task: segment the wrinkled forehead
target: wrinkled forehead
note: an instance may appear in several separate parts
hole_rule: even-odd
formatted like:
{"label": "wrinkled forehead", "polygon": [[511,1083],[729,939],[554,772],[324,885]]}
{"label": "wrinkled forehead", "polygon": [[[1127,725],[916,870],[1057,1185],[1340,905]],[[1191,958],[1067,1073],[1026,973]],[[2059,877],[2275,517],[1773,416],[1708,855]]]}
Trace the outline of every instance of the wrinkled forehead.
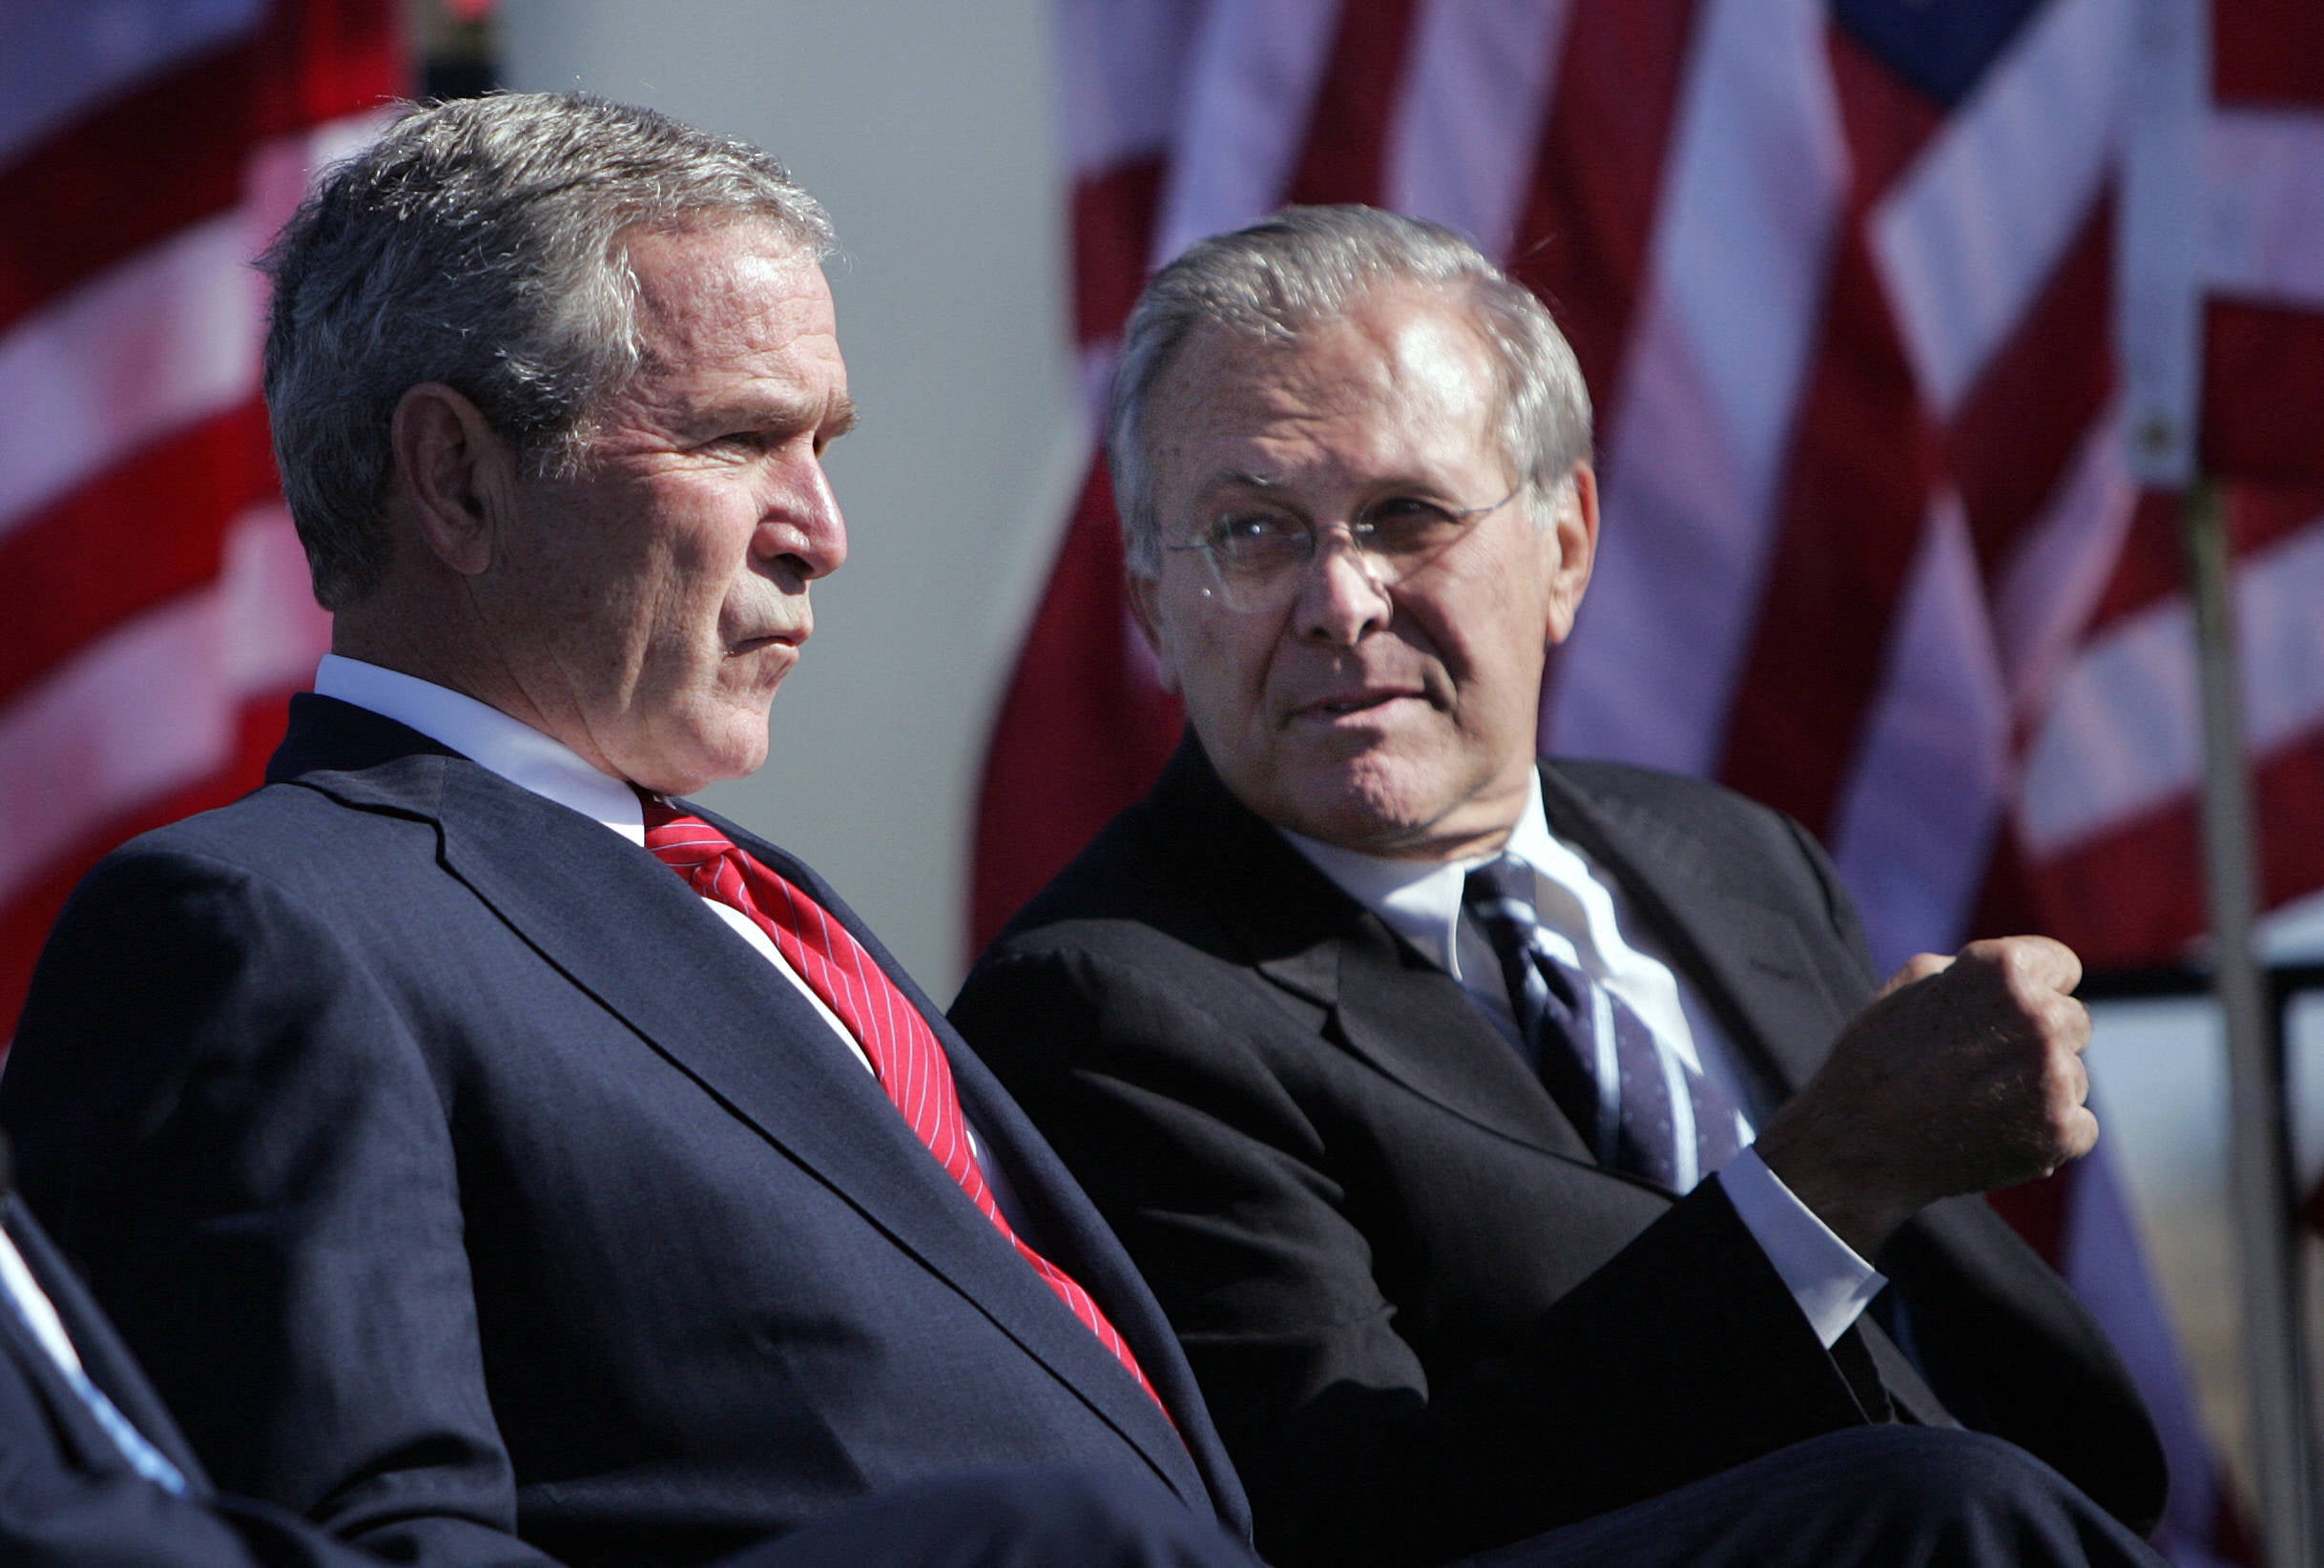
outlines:
{"label": "wrinkled forehead", "polygon": [[1407,464],[1440,450],[1443,461],[1467,462],[1494,434],[1503,391],[1489,352],[1463,301],[1441,289],[1406,286],[1364,296],[1343,312],[1286,335],[1265,335],[1227,320],[1194,328],[1166,369],[1149,404],[1143,445],[1159,468],[1185,483],[1191,466],[1263,460],[1272,449],[1327,449],[1337,461]]}
{"label": "wrinkled forehead", "polygon": [[770,330],[827,328],[833,316],[832,297],[816,253],[766,220],[743,218],[674,227],[627,230],[618,240],[634,289],[636,327],[649,356],[713,353],[762,340]]}

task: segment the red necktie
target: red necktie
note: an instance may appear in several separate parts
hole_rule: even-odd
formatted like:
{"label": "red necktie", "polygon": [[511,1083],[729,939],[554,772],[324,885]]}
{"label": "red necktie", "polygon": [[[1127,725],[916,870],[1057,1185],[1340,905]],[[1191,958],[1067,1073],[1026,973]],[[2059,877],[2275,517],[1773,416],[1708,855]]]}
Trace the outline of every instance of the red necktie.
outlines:
{"label": "red necktie", "polygon": [[854,1035],[869,1059],[882,1088],[919,1138],[996,1228],[1160,1407],[1161,1402],[1126,1342],[1084,1288],[1017,1236],[1001,1211],[974,1156],[948,1061],[923,1017],[848,932],[800,889],[747,855],[709,823],[649,798],[644,804],[647,848],[702,895],[740,911],[765,932],[780,955]]}

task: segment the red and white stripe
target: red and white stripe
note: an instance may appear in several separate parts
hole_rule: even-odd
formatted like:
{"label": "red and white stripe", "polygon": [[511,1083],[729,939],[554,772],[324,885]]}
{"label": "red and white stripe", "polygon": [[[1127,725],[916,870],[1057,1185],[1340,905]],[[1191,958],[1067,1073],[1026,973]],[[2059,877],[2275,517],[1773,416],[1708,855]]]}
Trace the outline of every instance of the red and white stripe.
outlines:
{"label": "red and white stripe", "polygon": [[[2130,481],[2113,337],[2114,225],[2136,0],[2049,0],[2026,18],[1958,105],[1929,99],[1808,0],[1068,0],[1062,38],[1083,368],[1095,400],[1142,275],[1192,240],[1296,200],[1370,200],[1460,226],[1552,303],[1596,399],[1606,524],[1591,591],[1544,695],[1545,745],[1712,775],[1796,815],[1829,842],[1887,959],[2000,928],[2049,930],[2105,964],[2173,956],[2200,932],[2195,703],[2170,505]],[[2233,490],[2242,634],[2268,895],[2281,900],[2323,886],[2324,735],[2324,10],[2306,0],[2215,0],[2215,110],[2205,127],[2206,455]],[[1153,775],[1180,719],[1133,649],[1102,472],[1092,470],[995,728],[979,817],[973,929],[979,944]],[[2050,1252],[2113,1311],[2145,1289],[2133,1260],[2115,1277],[2078,1215],[2113,1211],[2102,1178],[2055,1183]],[[2214,1502],[2191,1422],[2179,1422],[2174,1550],[2199,1557]],[[2124,1320],[2134,1350],[2159,1320]]]}
{"label": "red and white stripe", "polygon": [[266,292],[250,261],[296,205],[313,170],[373,131],[381,106],[405,85],[393,0],[110,0],[98,7],[31,6],[0,26],[0,581],[9,584],[10,613],[0,630],[0,1040],[11,1029],[34,956],[63,895],[97,856],[129,833],[239,794],[253,783],[280,729],[281,695],[305,685],[327,635],[272,473],[258,379]]}

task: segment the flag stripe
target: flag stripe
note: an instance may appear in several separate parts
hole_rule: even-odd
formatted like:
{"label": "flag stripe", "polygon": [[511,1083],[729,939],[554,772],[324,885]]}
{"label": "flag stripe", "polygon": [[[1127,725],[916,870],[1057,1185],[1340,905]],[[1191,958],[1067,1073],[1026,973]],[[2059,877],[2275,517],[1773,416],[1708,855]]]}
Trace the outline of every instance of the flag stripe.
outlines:
{"label": "flag stripe", "polygon": [[1093,465],[996,723],[980,791],[971,898],[972,929],[979,942],[989,941],[1006,920],[1089,841],[1121,802],[1134,798],[1157,775],[1178,734],[1183,710],[1143,669],[1122,597],[1123,552],[1103,464]]}
{"label": "flag stripe", "polygon": [[2210,9],[2213,20],[2212,65],[2214,93],[2220,100],[2324,105],[2324,9],[2311,0],[2213,0]]}
{"label": "flag stripe", "polygon": [[2324,314],[2217,300],[2206,310],[2203,433],[2203,449],[2217,470],[2270,482],[2295,482],[2324,478]]}
{"label": "flag stripe", "polygon": [[1681,108],[1654,257],[1619,401],[1608,413],[1606,512],[1608,517],[1580,629],[1558,665],[1554,738],[1559,749],[1707,774],[1717,754],[1776,523],[1771,512],[1839,217],[1845,150],[1825,56],[1823,9],[1806,0],[1710,0]]}
{"label": "flag stripe", "polygon": [[[2025,866],[2024,876],[2039,903],[2075,930],[2077,953],[2093,968],[2149,963],[2155,954],[2178,952],[2207,925],[2198,808],[2192,794],[2184,794]],[[2324,797],[2324,733],[2312,732],[2274,752],[2255,753],[2251,774],[2263,897],[2273,904],[2324,885],[2324,837],[2303,826],[2314,818],[2314,801]]]}
{"label": "flag stripe", "polygon": [[1912,395],[1910,378],[1865,247],[1852,232],[1836,268],[1830,314],[1799,413],[1800,428],[1776,514],[1784,520],[1756,604],[1759,622],[1726,709],[1728,726],[1719,775],[1730,785],[1798,818],[1814,832],[1826,834],[1883,660],[1884,640],[1898,613],[1936,474],[1934,442]]}
{"label": "flag stripe", "polygon": [[[1853,189],[1776,512],[1783,521],[1758,601],[1758,625],[1730,703],[1721,778],[1802,820],[1813,832],[1828,832],[1862,719],[1881,669],[1883,644],[1901,599],[1937,475],[1937,451],[1862,222],[1879,194],[1859,184]],[[1836,72],[1851,148],[1890,145],[1929,113],[1916,90],[1881,72]]]}
{"label": "flag stripe", "polygon": [[47,0],[13,6],[0,31],[0,162],[8,161],[55,130],[152,75],[258,29],[267,9],[262,0]]}
{"label": "flag stripe", "polygon": [[[259,51],[246,42],[180,68],[73,128],[0,172],[0,211],[43,214],[41,224],[11,225],[0,234],[0,332],[81,279],[114,266],[182,227],[238,204],[245,148],[230,138],[184,135],[185,126],[229,123],[241,113],[251,91]],[[137,201],[120,200],[120,172],[144,165],[164,146],[170,150],[168,177],[144,182]]]}
{"label": "flag stripe", "polygon": [[0,426],[0,539],[67,492],[114,464],[138,446],[244,402],[258,388],[263,282],[247,265],[252,247],[239,210],[194,225],[66,296],[0,340],[0,405],[11,413]]}
{"label": "flag stripe", "polygon": [[2002,569],[2080,453],[2091,423],[2113,399],[2115,378],[2110,345],[2113,224],[2109,201],[2091,203],[2079,236],[2024,313],[2018,329],[1987,359],[1964,399],[1957,406],[1944,441],[1946,467],[1962,496],[1979,553],[1989,573]]}
{"label": "flag stripe", "polygon": [[1549,103],[1572,0],[1519,0],[1487,9],[1462,0],[1429,0],[1421,8],[1411,62],[1397,97],[1389,130],[1385,203],[1398,211],[1453,227],[1497,258],[1509,255],[1530,182],[1540,130]]}
{"label": "flag stripe", "polygon": [[[2193,685],[2191,609],[2176,596],[2109,627],[2086,648],[2064,681],[2026,758],[2020,835],[2036,856],[2050,856],[2193,789],[2201,774],[2200,731]],[[2314,605],[2324,601],[2324,517],[2240,561],[2235,603],[2247,730],[2255,750],[2275,750],[2324,720],[2324,642],[2316,637]]]}
{"label": "flag stripe", "polygon": [[10,614],[0,622],[0,707],[113,625],[208,582],[219,569],[226,524],[276,491],[263,408],[254,398],[236,408],[135,451],[114,468],[58,502],[14,533],[0,538],[0,583],[10,584]]}
{"label": "flag stripe", "polygon": [[2216,113],[2207,134],[2203,155],[2211,206],[2204,231],[2209,246],[2205,267],[2213,291],[2254,302],[2324,310],[2324,112],[2244,111]]}
{"label": "flag stripe", "polygon": [[1381,108],[1396,101],[1415,22],[1413,0],[1371,0],[1341,9],[1331,53],[1308,114],[1304,143],[1286,187],[1275,199],[1299,203],[1379,203],[1384,196],[1387,142],[1392,123]]}
{"label": "flag stripe", "polygon": [[1985,853],[2001,817],[2010,739],[2009,700],[1990,629],[1982,568],[1958,500],[1940,494],[1922,535],[1897,619],[1831,835],[1835,858],[1876,941],[1875,956],[1885,973],[1918,951],[1946,951],[1954,945],[1981,887]]}
{"label": "flag stripe", "polygon": [[1340,10],[1339,0],[1277,0],[1266,5],[1221,4],[1210,7],[1193,53],[1181,124],[1166,181],[1153,262],[1159,266],[1197,239],[1252,222],[1280,205],[1305,144],[1304,129],[1327,65]]}
{"label": "flag stripe", "polygon": [[1697,24],[1698,0],[1574,0],[1522,218],[1509,257],[1513,274],[1549,302],[1581,364],[1603,423],[1618,397],[1618,379],[1635,312],[1649,274],[1653,228],[1681,96],[1690,38]]}
{"label": "flag stripe", "polygon": [[2046,709],[2056,680],[2070,664],[2106,589],[2140,500],[2123,461],[2123,414],[2119,401],[2107,404],[2090,423],[2050,503],[2031,527],[2017,535],[1995,578],[1994,639],[2009,679],[2012,710],[2020,732]]}
{"label": "flag stripe", "polygon": [[1060,73],[1068,156],[1075,180],[1104,175],[1117,164],[1156,159],[1168,147],[1179,109],[1179,93],[1199,13],[1182,0],[1064,0],[1058,9],[1060,52],[1073,67]]}
{"label": "flag stripe", "polygon": [[1949,417],[1977,373],[2004,341],[2081,231],[2112,153],[2134,8],[2118,0],[2057,0],[2026,27],[1872,220],[1876,247],[1923,395],[1940,417]]}
{"label": "flag stripe", "polygon": [[1118,336],[1147,275],[1156,200],[1164,176],[1164,163],[1158,156],[1133,160],[1078,182],[1071,202],[1076,340],[1084,344]]}
{"label": "flag stripe", "polygon": [[[239,707],[252,694],[301,685],[328,642],[328,621],[308,603],[301,610],[306,566],[285,514],[276,506],[248,515],[229,535],[218,581],[113,629],[52,675],[0,710],[0,814],[11,821],[40,821],[42,833],[0,838],[0,902],[12,897],[54,858],[58,851],[103,823],[219,770],[232,762]],[[71,792],[54,787],[59,776],[75,781]]]}

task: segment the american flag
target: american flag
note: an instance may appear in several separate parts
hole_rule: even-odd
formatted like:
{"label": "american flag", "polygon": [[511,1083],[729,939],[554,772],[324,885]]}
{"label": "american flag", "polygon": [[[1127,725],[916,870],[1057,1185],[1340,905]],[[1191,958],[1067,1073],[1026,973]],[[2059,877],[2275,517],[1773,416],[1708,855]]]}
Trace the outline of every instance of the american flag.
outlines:
{"label": "american flag", "polygon": [[0,10],[0,1042],[11,1032],[33,960],[62,898],[96,857],[132,833],[224,801],[253,786],[282,727],[285,692],[305,686],[328,636],[275,481],[258,380],[266,285],[249,262],[300,200],[311,172],[374,131],[382,103],[406,87],[396,0],[13,0]]}
{"label": "american flag", "polygon": [[[1144,277],[1190,242],[1293,202],[1370,201],[1456,226],[1546,297],[1574,345],[1594,394],[1606,522],[1594,584],[1544,692],[1543,747],[1711,775],[1796,815],[1830,844],[1886,961],[2005,929],[2050,932],[2103,966],[2174,957],[2204,928],[2197,819],[2201,735],[2174,503],[2131,483],[2113,336],[2114,225],[2139,0],[1062,0],[1058,15],[1080,368],[1095,430],[1122,324]],[[2323,887],[2324,698],[2324,8],[2310,0],[2217,0],[2203,246],[2210,296],[2205,460],[2228,479],[2264,881],[2272,903]],[[971,926],[978,945],[1151,779],[1175,738],[1180,713],[1155,683],[1120,595],[1121,555],[1102,465],[1092,464],[995,726],[979,805]],[[2098,1306],[2171,1433],[2174,1553],[2194,1562],[2216,1545],[2220,1497],[2114,1182],[2089,1164],[2009,1199],[2011,1217]]]}

